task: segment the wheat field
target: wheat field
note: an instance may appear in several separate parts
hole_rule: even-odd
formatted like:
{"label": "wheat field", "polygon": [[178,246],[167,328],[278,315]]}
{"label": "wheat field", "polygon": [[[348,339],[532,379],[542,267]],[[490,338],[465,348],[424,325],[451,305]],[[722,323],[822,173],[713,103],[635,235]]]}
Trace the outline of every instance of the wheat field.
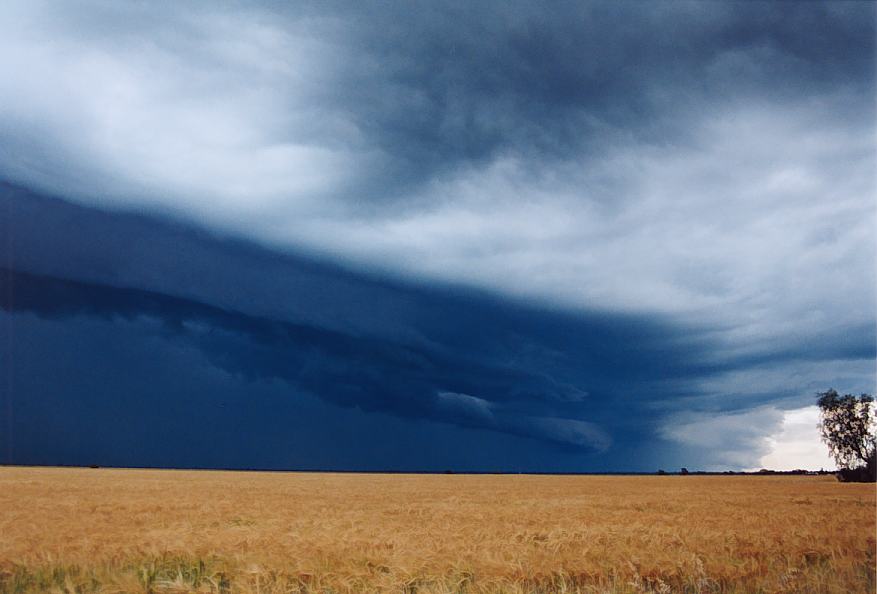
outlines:
{"label": "wheat field", "polygon": [[837,483],[833,477],[785,476],[642,476],[418,475],[284,473],[0,467],[0,592],[421,592],[425,593],[576,592],[873,592],[875,588],[875,486]]}

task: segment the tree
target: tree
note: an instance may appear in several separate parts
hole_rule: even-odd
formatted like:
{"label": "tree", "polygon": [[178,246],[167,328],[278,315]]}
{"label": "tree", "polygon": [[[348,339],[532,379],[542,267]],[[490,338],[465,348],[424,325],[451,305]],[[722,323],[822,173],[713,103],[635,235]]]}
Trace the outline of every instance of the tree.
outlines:
{"label": "tree", "polygon": [[877,474],[877,438],[874,430],[875,420],[872,411],[873,397],[865,393],[857,397],[851,394],[840,396],[833,388],[827,391],[817,394],[821,417],[820,427],[822,438],[839,467],[841,480],[866,481],[874,482]]}

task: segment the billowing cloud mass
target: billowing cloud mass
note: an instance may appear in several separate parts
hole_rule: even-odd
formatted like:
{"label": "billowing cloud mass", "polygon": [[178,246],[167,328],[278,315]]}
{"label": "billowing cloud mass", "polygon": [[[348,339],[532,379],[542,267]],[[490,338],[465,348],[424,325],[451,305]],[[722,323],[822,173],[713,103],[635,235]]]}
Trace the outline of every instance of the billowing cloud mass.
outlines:
{"label": "billowing cloud mass", "polygon": [[[158,5],[154,4],[12,2],[0,6],[0,219],[5,321],[16,340],[5,343],[6,405],[6,458],[23,462],[99,454],[99,445],[37,445],[26,437],[55,410],[49,398],[126,399],[98,413],[125,420],[146,394],[169,390],[178,369],[209,369],[210,378],[193,373],[183,397],[202,404],[207,392],[278,394],[253,401],[248,428],[295,416],[301,432],[345,421],[359,440],[320,439],[326,452],[281,459],[237,437],[220,453],[194,453],[180,464],[323,467],[598,469],[653,470],[653,466],[755,467],[766,454],[787,410],[809,406],[817,389],[875,390],[875,9],[867,3],[559,3],[433,3],[427,6],[257,3]],[[116,374],[153,390],[106,389],[49,374],[48,353],[84,342],[80,373]],[[97,336],[128,345],[129,359],[98,356]],[[161,352],[161,371],[136,369],[137,353]],[[176,464],[161,448],[141,456],[144,464]],[[405,453],[387,443],[389,426],[404,435]],[[92,426],[75,415],[59,433]],[[470,443],[444,455],[437,444]]]}

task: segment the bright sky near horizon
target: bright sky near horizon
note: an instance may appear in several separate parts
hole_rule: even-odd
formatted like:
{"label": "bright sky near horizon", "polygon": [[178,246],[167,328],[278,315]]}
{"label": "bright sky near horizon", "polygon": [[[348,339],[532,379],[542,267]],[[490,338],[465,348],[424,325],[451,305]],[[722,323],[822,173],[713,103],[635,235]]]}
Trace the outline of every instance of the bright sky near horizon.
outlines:
{"label": "bright sky near horizon", "polygon": [[798,469],[817,470],[821,469],[830,470],[835,469],[837,465],[830,456],[827,447],[821,440],[819,429],[819,409],[815,406],[785,411],[780,431],[768,437],[771,452],[761,458],[760,467],[752,470],[763,468],[778,470],[793,470]]}

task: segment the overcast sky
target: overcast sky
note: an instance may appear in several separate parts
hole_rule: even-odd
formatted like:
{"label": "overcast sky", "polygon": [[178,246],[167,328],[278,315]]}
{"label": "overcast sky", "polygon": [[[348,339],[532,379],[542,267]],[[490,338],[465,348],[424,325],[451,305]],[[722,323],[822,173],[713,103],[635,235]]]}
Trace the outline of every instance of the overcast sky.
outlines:
{"label": "overcast sky", "polygon": [[542,470],[547,471],[654,470],[659,467],[741,468],[827,465],[811,409],[816,391],[875,392],[875,222],[875,4],[752,2],[447,3],[390,3],[366,9],[352,3],[44,3],[31,0],[0,5],[0,222],[3,274],[3,453],[9,462],[288,468]]}

